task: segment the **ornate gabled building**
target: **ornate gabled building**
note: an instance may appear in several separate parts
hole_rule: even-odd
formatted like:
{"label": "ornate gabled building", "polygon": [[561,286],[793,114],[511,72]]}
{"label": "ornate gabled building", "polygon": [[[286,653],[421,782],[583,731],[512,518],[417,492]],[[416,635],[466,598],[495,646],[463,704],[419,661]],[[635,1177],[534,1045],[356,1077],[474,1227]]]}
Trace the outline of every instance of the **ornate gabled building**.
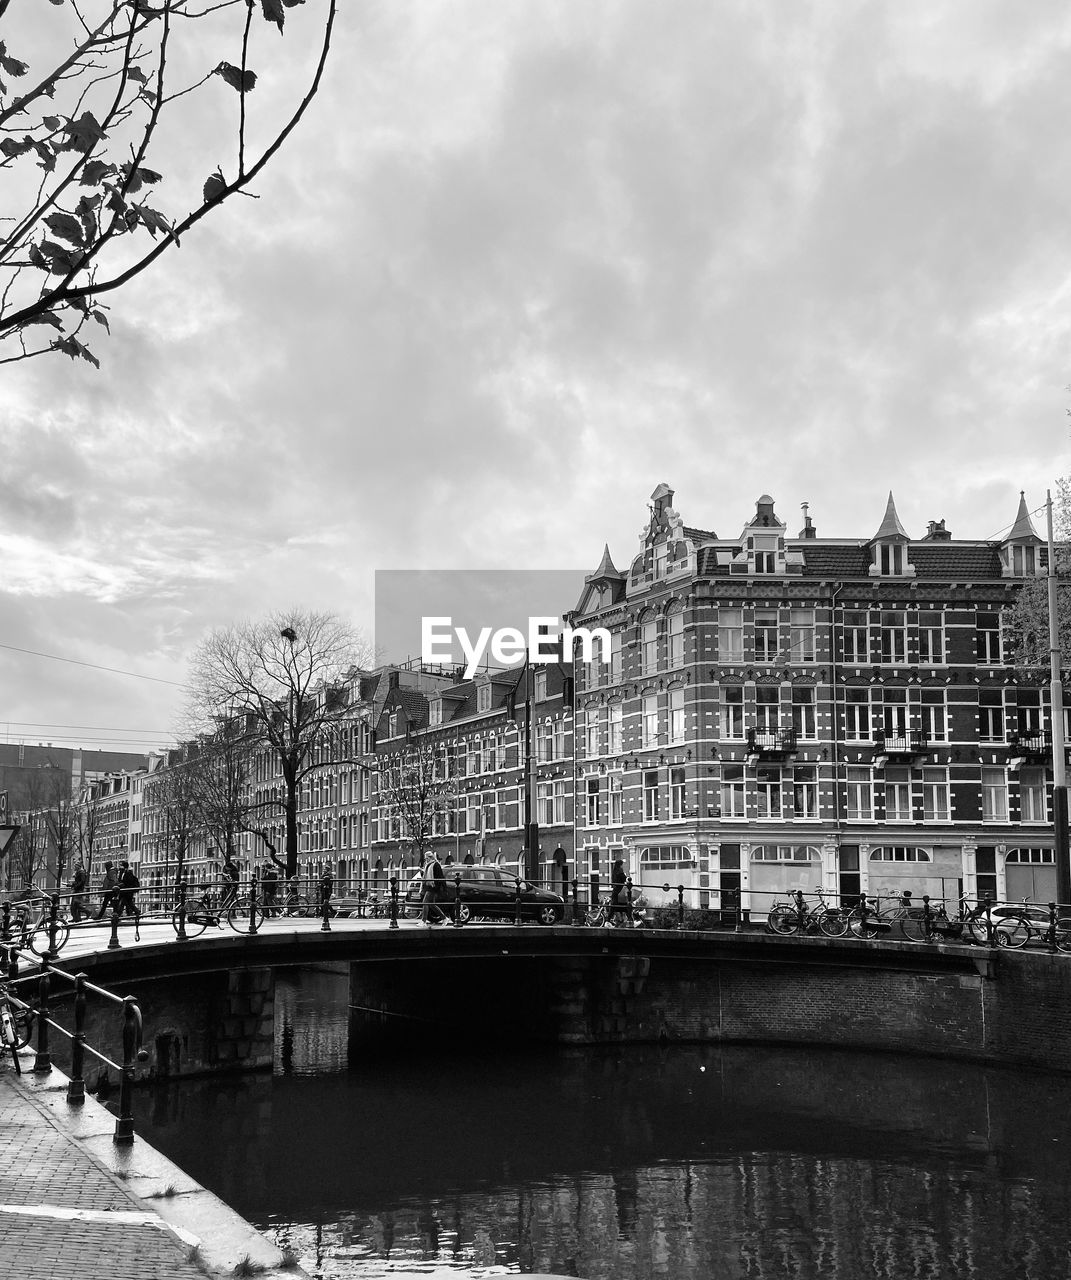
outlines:
{"label": "ornate gabled building", "polygon": [[685,526],[667,485],[658,486],[628,574],[617,571],[607,549],[566,621],[575,627],[607,627],[614,641],[609,659],[577,667],[577,852],[580,875],[605,872],[620,855],[636,881],[687,887],[691,905],[718,906],[737,889],[745,906],[760,913],[787,890],[890,893],[906,889],[954,900],[960,892],[1048,901],[1056,895],[1049,807],[1047,672],[1024,674],[1006,661],[1002,617],[1025,579],[1047,572],[1046,549],[1034,529],[1024,499],[1004,540],[957,540],[936,520],[921,539],[911,538],[898,517],[892,493],[873,537],[822,539],[805,507],[803,527],[794,538],[765,494],[736,538]]}

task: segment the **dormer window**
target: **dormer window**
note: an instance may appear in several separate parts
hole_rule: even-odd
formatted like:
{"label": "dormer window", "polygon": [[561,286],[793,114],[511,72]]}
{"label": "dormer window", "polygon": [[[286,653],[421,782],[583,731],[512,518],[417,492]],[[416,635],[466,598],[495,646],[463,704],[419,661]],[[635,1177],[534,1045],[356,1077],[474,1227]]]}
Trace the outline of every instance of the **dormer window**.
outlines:
{"label": "dormer window", "polygon": [[886,511],[880,526],[871,543],[871,564],[869,572],[873,576],[914,577],[915,571],[908,558],[909,538],[898,517],[892,492],[890,490]]}
{"label": "dormer window", "polygon": [[477,712],[482,713],[491,710],[491,686],[489,682],[479,686],[477,693]]}
{"label": "dormer window", "polygon": [[398,724],[399,718],[397,712],[391,712],[388,721],[388,736],[394,738],[398,733]]}
{"label": "dormer window", "polygon": [[537,670],[534,675],[533,697],[536,702],[541,702],[546,700],[547,696],[547,675],[545,670]]}
{"label": "dormer window", "polygon": [[887,543],[879,545],[879,568],[882,576],[902,576],[904,571],[904,545],[897,543]]}
{"label": "dormer window", "polygon": [[442,698],[434,698],[429,703],[429,726],[439,726],[442,722]]}
{"label": "dormer window", "polygon": [[752,561],[752,571],[756,574],[771,574],[776,573],[778,544],[779,540],[775,537],[760,537],[749,538],[749,549]]}

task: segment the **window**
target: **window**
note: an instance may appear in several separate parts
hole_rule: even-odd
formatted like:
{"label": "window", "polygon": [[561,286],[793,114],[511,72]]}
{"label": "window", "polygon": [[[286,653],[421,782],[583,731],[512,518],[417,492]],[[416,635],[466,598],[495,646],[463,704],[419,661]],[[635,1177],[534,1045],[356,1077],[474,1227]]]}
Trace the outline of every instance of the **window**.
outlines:
{"label": "window", "polygon": [[761,818],[781,819],[781,809],[781,770],[779,766],[759,766],[756,775],[756,815]]}
{"label": "window", "polygon": [[873,789],[872,774],[869,767],[847,767],[847,815],[849,819],[862,820],[870,820],[873,816]]}
{"label": "window", "polygon": [[721,738],[733,740],[740,740],[744,738],[744,721],[743,690],[742,686],[723,686],[721,691],[722,713]]}
{"label": "window", "polygon": [[755,660],[761,662],[771,662],[775,660],[778,652],[778,611],[774,609],[755,609]]}
{"label": "window", "polygon": [[622,824],[623,807],[622,803],[623,787],[621,775],[611,774],[608,779],[608,797],[609,801],[608,810],[608,824],[614,826]]}
{"label": "window", "polygon": [[538,669],[534,672],[533,695],[534,701],[538,703],[547,699],[547,671]]}
{"label": "window", "polygon": [[929,743],[938,743],[947,741],[947,716],[945,691],[941,689],[922,688],[921,693],[921,726],[925,740]]}
{"label": "window", "polygon": [[1007,850],[1006,862],[1011,864],[1048,865],[1053,865],[1055,861],[1055,851],[1051,848],[1019,848]]}
{"label": "window", "polygon": [[586,781],[586,799],[585,818],[587,827],[598,827],[600,823],[600,781],[596,778],[591,778]]}
{"label": "window", "polygon": [[1019,689],[1017,701],[1016,726],[1019,737],[1030,739],[1040,738],[1043,732],[1040,690]]}
{"label": "window", "polygon": [[907,659],[905,612],[899,610],[881,611],[879,636],[880,650],[880,662],[884,664],[904,664]]}
{"label": "window", "polygon": [[903,544],[893,543],[883,543],[879,545],[879,556],[878,561],[880,572],[883,576],[898,576],[904,574],[905,550]]}
{"label": "window", "polygon": [[981,664],[994,664],[1001,662],[1000,623],[999,614],[978,614],[976,629],[976,641],[977,661]]}
{"label": "window", "polygon": [[538,783],[537,796],[538,820],[540,824],[545,826],[562,825],[567,821],[566,806],[566,785],[564,781],[556,781],[552,783]]}
{"label": "window", "polygon": [[775,733],[778,727],[779,690],[778,686],[758,686],[756,690],[756,729],[758,733]]}
{"label": "window", "polygon": [[981,772],[983,821],[1007,821],[1007,788],[1005,770],[999,767],[982,767]]}
{"label": "window", "polygon": [[816,738],[815,691],[811,686],[797,686],[792,689],[792,725],[798,738],[805,740],[812,740]]}
{"label": "window", "polygon": [[845,691],[845,738],[849,741],[869,741],[871,737],[870,706],[870,696],[868,688],[848,687]]}
{"label": "window", "polygon": [[442,698],[436,698],[429,701],[429,726],[439,726],[442,722]]}
{"label": "window", "polygon": [[896,767],[887,767],[885,771],[885,800],[886,820],[891,821],[910,821],[912,817],[910,768],[898,766]]}
{"label": "window", "polygon": [[948,821],[950,817],[949,782],[947,768],[927,768],[922,769],[923,815],[924,821]]}
{"label": "window", "polygon": [[642,779],[643,820],[647,822],[657,821],[660,817],[658,774],[657,769],[643,772]]}
{"label": "window", "polygon": [[908,733],[907,689],[886,688],[883,692],[882,723],[886,738],[906,741]]}
{"label": "window", "polygon": [[621,797],[622,793],[621,773],[612,773],[609,777],[609,827],[621,827],[622,813]]}
{"label": "window", "polygon": [[675,819],[687,818],[685,771],[683,767],[674,767],[670,769],[669,784],[670,818]]}
{"label": "window", "polygon": [[669,743],[679,743],[685,740],[685,708],[684,699],[685,691],[683,687],[674,687],[669,690],[668,698],[669,714]]}
{"label": "window", "polygon": [[491,710],[491,702],[492,688],[490,682],[478,687],[477,696],[477,710],[481,713]]}
{"label": "window", "polygon": [[643,695],[642,706],[642,747],[657,746],[659,739],[658,695],[653,693]]}
{"label": "window", "polygon": [[751,848],[751,861],[770,862],[807,863],[820,860],[820,851],[813,846],[799,845],[764,845]]}
{"label": "window", "polygon": [[940,612],[923,611],[919,613],[919,660],[921,664],[930,665],[943,664],[945,660],[943,616]]}
{"label": "window", "polygon": [[744,766],[736,764],[724,764],[722,768],[721,797],[721,818],[742,818],[746,817],[745,796],[745,781]]}
{"label": "window", "polygon": [[611,650],[610,675],[611,681],[615,683],[620,681],[622,677],[622,632],[614,632],[611,636]]}
{"label": "window", "polygon": [[599,687],[603,680],[604,665],[601,661],[596,660],[586,664],[580,665],[580,669],[584,672],[585,680],[584,688],[595,689]]}
{"label": "window", "polygon": [[869,648],[868,641],[868,617],[866,611],[846,611],[844,615],[843,639],[844,659],[845,663],[867,664]]}
{"label": "window", "polygon": [[793,771],[793,816],[798,819],[818,817],[818,787],[817,766],[806,766],[796,766]]}
{"label": "window", "polygon": [[667,660],[670,668],[678,668],[684,664],[684,615],[682,610],[678,609],[670,614],[668,620],[667,645]]}
{"label": "window", "polygon": [[1032,823],[1043,823],[1047,822],[1045,775],[1045,770],[1038,768],[1022,768],[1019,775],[1020,795],[1020,821]]}
{"label": "window", "polygon": [[612,755],[621,753],[623,740],[623,703],[617,702],[610,704],[608,709],[609,713],[608,722],[608,753]]}
{"label": "window", "polygon": [[1032,576],[1035,572],[1035,552],[1032,546],[1014,545],[1009,548],[1010,554],[1010,566],[1013,576]]}
{"label": "window", "polygon": [[649,674],[655,672],[657,668],[657,621],[650,617],[641,624],[641,655],[642,673]]}
{"label": "window", "polygon": [[999,689],[980,689],[978,694],[979,702],[979,742],[1004,742],[1003,692]]}
{"label": "window", "polygon": [[640,864],[642,869],[653,871],[675,870],[690,867],[692,863],[690,852],[686,846],[676,845],[645,847],[640,849]]}
{"label": "window", "polygon": [[896,862],[900,863],[917,862],[931,862],[930,852],[921,848],[905,846],[884,846],[870,850],[870,861]]}
{"label": "window", "polygon": [[813,662],[815,658],[815,617],[813,609],[791,609],[790,614],[790,645],[792,662]]}
{"label": "window", "polygon": [[585,714],[585,755],[589,758],[600,756],[602,744],[605,739],[605,731],[607,720],[607,709],[603,707],[587,707]]}
{"label": "window", "polygon": [[759,536],[748,539],[753,565],[753,572],[757,574],[772,574],[776,572],[776,561],[779,538],[769,536]]}
{"label": "window", "polygon": [[719,612],[718,641],[719,662],[724,663],[742,662],[744,653],[743,628],[743,609],[730,609],[722,608]]}

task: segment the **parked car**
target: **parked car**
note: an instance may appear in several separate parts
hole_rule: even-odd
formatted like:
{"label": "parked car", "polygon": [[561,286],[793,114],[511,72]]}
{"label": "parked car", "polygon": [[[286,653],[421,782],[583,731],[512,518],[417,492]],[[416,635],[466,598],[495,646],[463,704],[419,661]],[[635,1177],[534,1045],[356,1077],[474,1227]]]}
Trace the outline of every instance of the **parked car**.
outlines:
{"label": "parked car", "polygon": [[[478,918],[514,920],[517,908],[517,887],[520,883],[520,910],[522,920],[548,925],[559,923],[564,918],[564,900],[559,894],[538,887],[497,866],[485,865],[450,864],[444,867],[446,875],[446,896],[441,905],[448,914],[452,913],[455,896],[456,878],[460,874],[460,915],[462,923]],[[407,889],[405,903],[408,908],[419,908],[423,889],[422,883],[414,879]]]}

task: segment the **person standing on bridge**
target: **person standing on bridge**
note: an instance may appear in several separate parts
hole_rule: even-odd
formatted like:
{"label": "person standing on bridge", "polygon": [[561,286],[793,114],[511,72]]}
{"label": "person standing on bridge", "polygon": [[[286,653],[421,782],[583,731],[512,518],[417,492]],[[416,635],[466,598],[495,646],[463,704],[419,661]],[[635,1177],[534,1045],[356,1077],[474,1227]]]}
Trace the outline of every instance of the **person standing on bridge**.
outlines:
{"label": "person standing on bridge", "polygon": [[70,885],[72,893],[71,902],[71,913],[73,921],[78,922],[92,913],[86,910],[86,892],[88,885],[87,875],[84,866],[80,860],[75,865]]}
{"label": "person standing on bridge", "polygon": [[626,900],[627,884],[627,878],[624,868],[623,860],[619,858],[613,862],[611,877],[611,899],[608,923],[612,925],[618,923],[618,916],[623,914],[626,918],[626,923],[631,923],[629,906]]}
{"label": "person standing on bridge", "polygon": [[276,906],[279,878],[274,864],[269,862],[263,873],[261,882],[262,886],[264,915],[269,918],[276,913]]}
{"label": "person standing on bridge", "polygon": [[119,913],[129,915],[137,919],[138,915],[138,910],[135,896],[140,884],[139,878],[126,861],[120,863],[120,872],[118,880],[118,893]]}
{"label": "person standing on bridge", "polygon": [[438,904],[445,896],[446,874],[433,851],[425,867],[423,901],[421,920],[429,926],[445,922],[446,917]]}

